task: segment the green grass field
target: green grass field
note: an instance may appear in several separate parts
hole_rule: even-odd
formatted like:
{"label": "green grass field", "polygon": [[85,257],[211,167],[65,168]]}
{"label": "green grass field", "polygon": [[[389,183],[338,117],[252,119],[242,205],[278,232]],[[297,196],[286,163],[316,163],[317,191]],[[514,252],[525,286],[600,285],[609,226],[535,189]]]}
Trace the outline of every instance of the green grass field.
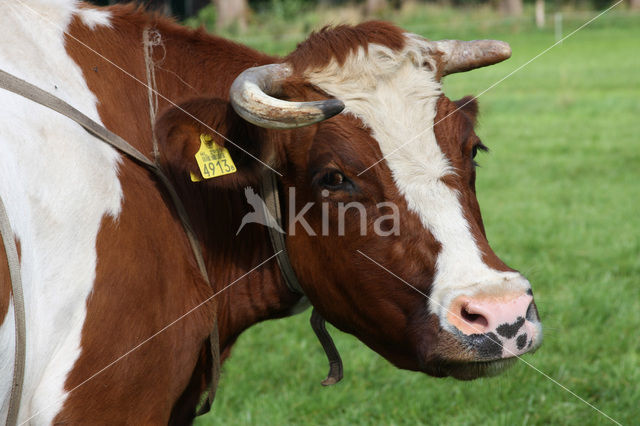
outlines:
{"label": "green grass field", "polygon": [[[394,368],[354,338],[331,329],[345,363],[345,379],[335,387],[323,388],[320,384],[328,369],[324,355],[308,324],[309,312],[292,318],[259,324],[241,336],[224,368],[213,412],[197,420],[197,424],[430,424],[469,425],[562,424],[585,425],[610,423],[606,418],[544,376],[548,375],[622,424],[639,424],[640,415],[640,17],[619,12],[598,20],[480,97],[481,115],[478,133],[492,153],[479,155],[478,193],[490,241],[495,251],[510,265],[521,270],[532,282],[545,332],[545,341],[537,354],[524,356],[522,361],[500,377],[466,382],[435,378]],[[401,26],[430,38],[500,38],[512,44],[513,58],[496,66],[446,78],[446,94],[452,98],[479,93],[554,43],[553,28],[537,31],[524,21],[484,26],[480,15],[418,9],[394,18]],[[300,36],[272,38],[267,27],[237,39],[273,53],[287,53]],[[594,14],[565,20],[565,35]]]}

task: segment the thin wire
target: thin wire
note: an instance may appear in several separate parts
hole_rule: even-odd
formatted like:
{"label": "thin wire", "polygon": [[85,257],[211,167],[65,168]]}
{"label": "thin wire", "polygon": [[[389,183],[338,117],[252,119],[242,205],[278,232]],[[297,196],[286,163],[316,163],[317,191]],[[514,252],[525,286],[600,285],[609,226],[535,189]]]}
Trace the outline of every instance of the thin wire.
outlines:
{"label": "thin wire", "polygon": [[[554,383],[602,415],[612,422],[620,426],[620,423],[572,391],[536,367],[508,349],[503,347],[503,349],[542,375],[546,378]],[[462,320],[460,316],[446,308],[405,280],[358,249],[357,252],[408,286],[426,298],[446,311],[446,312],[451,314]],[[500,343],[488,336],[485,336],[494,343],[498,344]],[[474,325],[470,325],[476,329],[476,331],[481,332],[481,330],[476,328]]]}
{"label": "thin wire", "polygon": [[[415,135],[406,142],[396,148],[357,174],[358,177],[393,154],[415,140],[426,132],[433,129],[434,127],[472,102],[521,70],[540,57],[545,54],[556,46],[564,41],[621,3],[624,0],[618,0],[617,2],[585,23],[532,58],[499,80],[494,83],[474,97],[445,116],[426,129]],[[415,159],[425,165],[420,159]]]}

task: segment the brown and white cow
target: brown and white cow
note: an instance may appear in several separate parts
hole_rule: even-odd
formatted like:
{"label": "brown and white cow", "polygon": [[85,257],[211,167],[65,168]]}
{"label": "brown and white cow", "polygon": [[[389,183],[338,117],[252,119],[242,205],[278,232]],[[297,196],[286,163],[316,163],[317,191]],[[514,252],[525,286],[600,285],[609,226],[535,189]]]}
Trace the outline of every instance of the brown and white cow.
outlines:
{"label": "brown and white cow", "polygon": [[[296,222],[286,240],[292,264],[310,302],[331,324],[353,335],[400,368],[467,379],[500,372],[519,355],[540,346],[541,328],[528,280],[498,259],[487,242],[475,193],[474,154],[484,147],[474,132],[478,104],[469,98],[454,103],[442,93],[441,76],[508,58],[508,46],[462,65],[455,62],[454,42],[431,42],[386,23],[376,22],[326,29],[312,35],[286,58],[268,56],[229,41],[187,29],[128,5],[99,9],[69,0],[18,0],[0,5],[0,67],[62,98],[146,153],[152,153],[152,127],[159,141],[160,161],[180,193],[201,243],[213,289],[201,277],[179,219],[164,192],[147,170],[93,137],[68,118],[0,89],[0,188],[20,250],[28,332],[25,383],[20,413],[20,422],[80,424],[183,423],[191,421],[198,398],[207,385],[210,360],[205,349],[212,322],[211,304],[204,305],[119,361],[112,362],[239,277],[247,276],[218,295],[221,350],[225,358],[240,332],[260,321],[289,315],[301,298],[287,289],[274,259],[251,271],[274,254],[266,227],[250,223],[236,236],[242,217],[253,210],[245,202],[243,187],[257,186],[267,170],[262,161],[279,172],[283,206],[297,211],[312,203],[304,218],[315,233]],[[0,259],[0,421],[6,416],[13,365],[13,315],[5,261]],[[209,134],[230,152],[238,172],[200,182],[191,182],[190,173],[199,173],[194,156],[200,145],[199,134]],[[158,31],[153,52],[160,116],[151,124],[142,36],[145,27]],[[359,202],[366,211],[368,232],[361,233],[357,211],[346,213],[343,235],[321,232],[323,214],[335,231],[340,203]],[[401,212],[397,232],[379,235],[371,227],[388,210],[377,207],[381,201],[391,203]],[[237,75],[254,67],[236,86],[233,103],[244,119],[231,107],[229,91]],[[306,127],[290,128],[305,107],[312,112]],[[345,112],[315,124],[317,113],[338,112],[341,107]]]}

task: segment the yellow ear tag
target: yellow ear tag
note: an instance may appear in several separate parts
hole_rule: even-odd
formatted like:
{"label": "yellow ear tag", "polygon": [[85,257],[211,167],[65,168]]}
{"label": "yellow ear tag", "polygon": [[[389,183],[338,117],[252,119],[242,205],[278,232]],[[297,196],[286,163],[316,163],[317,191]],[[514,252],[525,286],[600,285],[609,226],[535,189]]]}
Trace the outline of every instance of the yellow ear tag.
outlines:
{"label": "yellow ear tag", "polygon": [[[200,136],[201,145],[195,156],[198,165],[203,179],[207,179],[237,172],[236,167],[227,149],[216,144],[210,135],[202,134]],[[196,182],[203,180],[199,177],[191,173],[191,181]]]}

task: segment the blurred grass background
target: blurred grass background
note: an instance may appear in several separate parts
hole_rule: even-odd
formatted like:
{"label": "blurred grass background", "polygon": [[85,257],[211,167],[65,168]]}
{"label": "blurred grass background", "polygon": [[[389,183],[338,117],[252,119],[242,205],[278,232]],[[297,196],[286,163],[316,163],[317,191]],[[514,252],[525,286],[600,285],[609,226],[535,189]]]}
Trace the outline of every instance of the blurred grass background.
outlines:
{"label": "blurred grass background", "polygon": [[[545,333],[545,342],[537,353],[522,358],[623,424],[638,424],[640,417],[640,84],[640,15],[614,9],[480,97],[481,116],[477,132],[492,153],[479,155],[478,193],[491,246],[508,264],[521,270],[532,282]],[[442,424],[451,425],[606,424],[610,421],[521,361],[500,377],[469,382],[433,378],[396,369],[352,337],[331,329],[345,364],[345,379],[335,387],[323,388],[320,383],[327,373],[327,361],[309,326],[308,312],[295,317],[256,325],[241,336],[224,368],[213,411],[195,424]],[[458,9],[430,4],[413,4],[380,16],[427,38],[496,38],[510,42],[514,56],[502,64],[446,78],[445,93],[452,99],[479,93],[556,42],[553,25],[538,30],[530,18],[506,19],[486,7]],[[312,30],[327,24],[358,21],[361,15],[352,6],[306,9],[301,3],[273,0],[268,10],[255,13],[246,31],[226,30],[221,34],[271,54],[286,54]],[[571,11],[562,16],[565,35],[597,13]],[[186,23],[214,29],[215,13],[210,6]]]}

